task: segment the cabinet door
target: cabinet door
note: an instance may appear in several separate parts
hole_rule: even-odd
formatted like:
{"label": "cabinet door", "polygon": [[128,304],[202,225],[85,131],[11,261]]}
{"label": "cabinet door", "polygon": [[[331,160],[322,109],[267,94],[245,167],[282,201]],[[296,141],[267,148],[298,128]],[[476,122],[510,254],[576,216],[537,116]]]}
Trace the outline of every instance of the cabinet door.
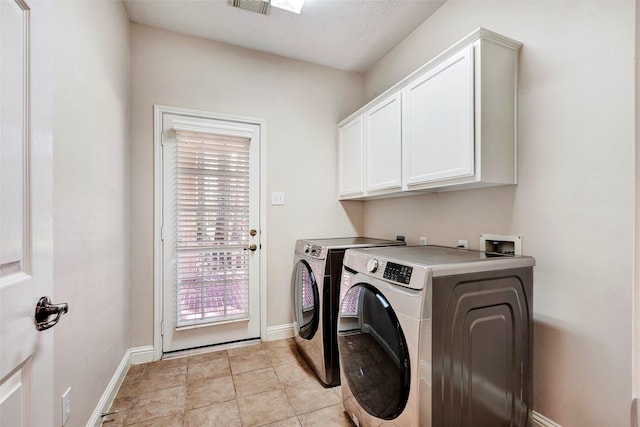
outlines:
{"label": "cabinet door", "polygon": [[375,191],[401,188],[401,93],[399,92],[390,98],[386,99],[365,113],[365,150],[366,166],[365,170],[367,191]]}
{"label": "cabinet door", "polygon": [[404,135],[405,139],[403,163],[405,181],[408,186],[464,177],[474,176],[474,123],[473,106],[474,98],[473,47],[469,46],[446,60],[409,85],[404,90]]}
{"label": "cabinet door", "polygon": [[339,197],[355,197],[363,194],[363,121],[361,115],[355,119],[343,126],[339,128]]}

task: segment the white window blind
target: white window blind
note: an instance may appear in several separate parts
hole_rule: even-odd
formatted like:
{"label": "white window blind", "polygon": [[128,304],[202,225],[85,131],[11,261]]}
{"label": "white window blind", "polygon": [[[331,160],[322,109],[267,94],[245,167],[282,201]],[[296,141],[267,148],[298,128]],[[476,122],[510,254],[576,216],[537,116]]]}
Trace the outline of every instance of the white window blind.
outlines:
{"label": "white window blind", "polygon": [[249,139],[245,138],[186,131],[176,131],[177,144],[175,185],[176,191],[176,327],[182,327],[244,319],[249,317],[249,260],[247,247],[249,236]]}

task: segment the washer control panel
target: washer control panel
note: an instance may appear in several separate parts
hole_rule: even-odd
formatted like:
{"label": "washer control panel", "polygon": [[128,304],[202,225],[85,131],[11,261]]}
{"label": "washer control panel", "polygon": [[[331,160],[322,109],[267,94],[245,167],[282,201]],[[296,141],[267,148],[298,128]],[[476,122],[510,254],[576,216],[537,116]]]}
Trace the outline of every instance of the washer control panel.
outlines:
{"label": "washer control panel", "polygon": [[411,277],[413,271],[413,267],[394,263],[392,262],[387,262],[384,271],[383,278],[394,281],[399,283],[408,284],[410,283]]}

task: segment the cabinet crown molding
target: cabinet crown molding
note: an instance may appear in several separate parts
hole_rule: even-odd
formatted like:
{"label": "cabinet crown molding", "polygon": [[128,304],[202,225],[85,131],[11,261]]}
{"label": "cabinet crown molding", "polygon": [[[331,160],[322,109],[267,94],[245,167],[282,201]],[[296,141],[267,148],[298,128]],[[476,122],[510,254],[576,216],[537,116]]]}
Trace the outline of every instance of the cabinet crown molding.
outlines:
{"label": "cabinet crown molding", "polygon": [[513,39],[487,29],[483,27],[480,27],[469,34],[441,53],[436,56],[382,93],[370,101],[365,105],[338,123],[339,128],[368,109],[371,104],[374,104],[383,99],[400,90],[412,81],[418,76],[425,73],[428,70],[436,66],[466,46],[470,45],[480,40],[487,40],[510,49],[517,51],[522,47],[522,43]]}

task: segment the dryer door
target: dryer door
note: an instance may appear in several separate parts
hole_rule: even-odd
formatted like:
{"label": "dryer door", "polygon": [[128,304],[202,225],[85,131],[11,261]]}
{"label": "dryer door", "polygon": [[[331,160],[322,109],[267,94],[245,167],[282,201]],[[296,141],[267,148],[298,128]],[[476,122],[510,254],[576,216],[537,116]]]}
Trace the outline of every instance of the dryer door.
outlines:
{"label": "dryer door", "polygon": [[362,408],[375,417],[388,420],[398,417],[402,412],[407,402],[410,388],[410,361],[405,337],[395,312],[386,298],[378,289],[369,284],[359,283],[349,289],[342,298],[338,328],[338,340],[340,359],[343,374],[350,390]]}
{"label": "dryer door", "polygon": [[303,338],[310,340],[315,334],[318,328],[319,314],[319,294],[316,279],[311,267],[308,262],[304,260],[300,260],[296,264],[294,275],[294,310],[295,320],[299,329],[298,334]]}

